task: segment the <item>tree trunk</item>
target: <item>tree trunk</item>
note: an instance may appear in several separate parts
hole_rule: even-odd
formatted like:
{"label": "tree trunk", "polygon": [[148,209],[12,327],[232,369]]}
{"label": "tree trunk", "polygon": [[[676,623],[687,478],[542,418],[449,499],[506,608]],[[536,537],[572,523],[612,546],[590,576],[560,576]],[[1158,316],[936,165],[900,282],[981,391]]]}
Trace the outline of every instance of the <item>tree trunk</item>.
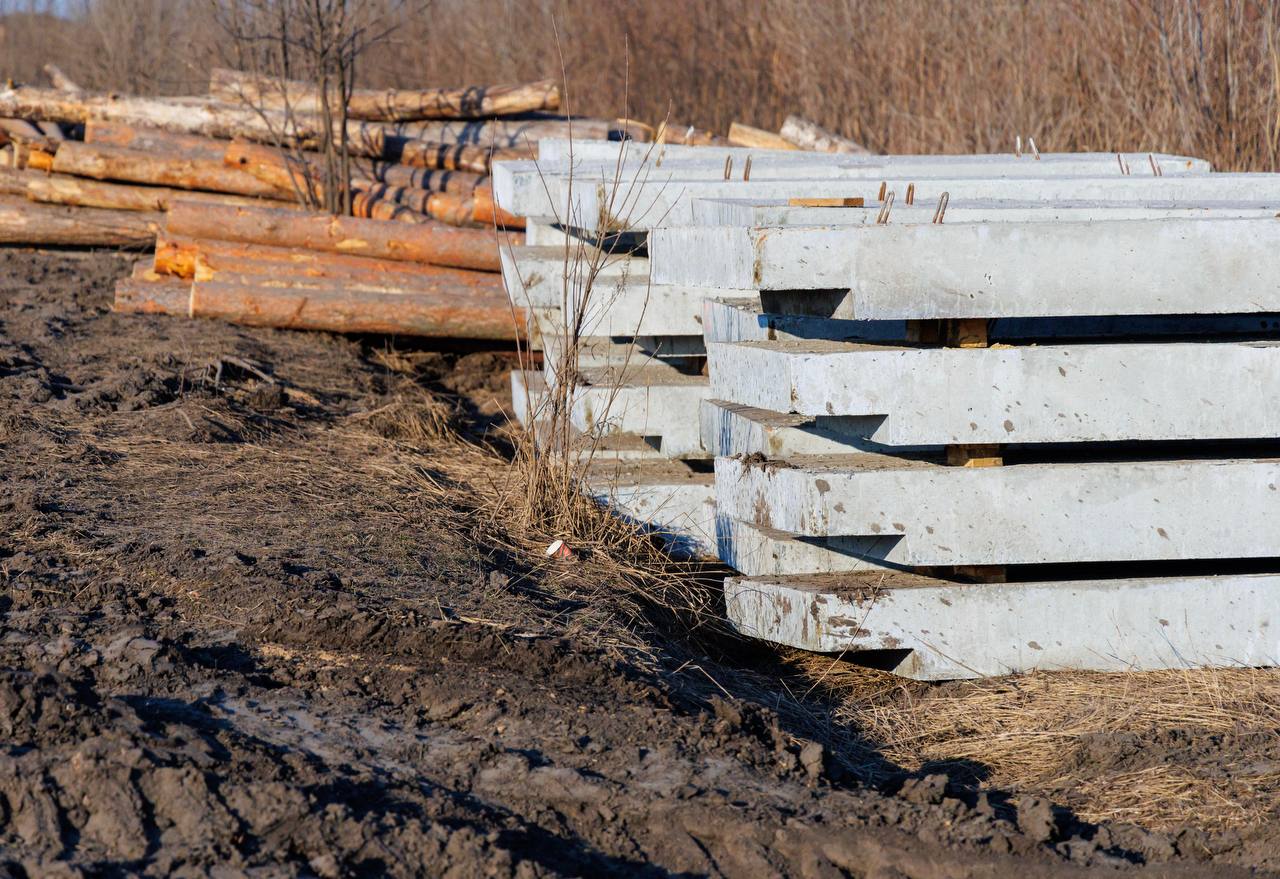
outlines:
{"label": "tree trunk", "polygon": [[242,325],[352,333],[384,333],[442,338],[477,339],[515,342],[524,323],[512,309],[506,297],[476,297],[471,290],[444,287],[428,292],[399,293],[376,291],[355,291],[339,286],[311,289],[293,289],[244,284],[193,281],[188,312],[192,317],[215,318]]}
{"label": "tree trunk", "polygon": [[[157,128],[169,132],[230,140],[238,136],[265,142],[283,141],[305,145],[318,145],[322,139],[322,124],[317,117],[304,115],[289,118],[282,113],[229,105],[198,97],[176,98],[154,98],[85,92],[67,92],[29,87],[0,88],[0,117],[37,118],[63,123],[84,124],[93,119],[133,126]],[[347,127],[352,149],[355,154],[377,157],[383,155],[385,132],[381,125],[353,122]]]}
{"label": "tree trunk", "polygon": [[187,158],[221,161],[228,145],[227,141],[193,135],[177,134],[154,128],[148,128],[90,118],[85,124],[84,143],[119,147],[129,149],[181,155]]}
{"label": "tree trunk", "polygon": [[[367,160],[353,161],[353,188],[367,189],[375,183],[384,183],[391,186],[466,194],[487,183],[489,177],[462,171],[448,171],[416,168],[400,164],[388,164]],[[226,146],[223,157],[226,164],[239,168],[266,182],[292,191],[295,181],[305,192],[303,168],[295,154],[272,147],[236,140]],[[302,157],[308,162],[311,181],[318,183],[322,177],[319,154],[307,153]]]}
{"label": "tree trunk", "polygon": [[177,238],[166,236],[157,241],[153,265],[157,273],[213,281],[221,273],[288,275],[297,278],[325,278],[350,281],[373,286],[419,285],[423,278],[445,279],[460,283],[470,283],[482,288],[502,289],[500,276],[490,273],[333,253],[204,239]]}
{"label": "tree trunk", "polygon": [[386,159],[410,166],[433,169],[466,171],[487,175],[491,168],[491,161],[530,159],[536,158],[536,148],[530,145],[491,149],[485,146],[454,143],[450,144],[388,137]]}
{"label": "tree trunk", "polygon": [[773,132],[757,128],[737,122],[733,122],[730,127],[728,137],[729,143],[734,146],[760,149],[783,150],[798,150],[797,146],[780,135]]}
{"label": "tree trunk", "polygon": [[[38,175],[28,180],[27,197],[36,202],[108,209],[122,211],[167,211],[179,199],[205,206],[251,206],[264,203],[259,199],[216,193],[183,191],[169,188],[102,182],[79,177]],[[285,202],[273,201],[269,205],[288,210]]]}
{"label": "tree trunk", "polygon": [[23,119],[13,118],[0,118],[0,131],[4,132],[8,140],[36,149],[52,152],[56,147],[56,143],[39,129],[36,125]]}
{"label": "tree trunk", "polygon": [[[240,137],[267,143],[281,142],[315,148],[322,142],[323,122],[315,115],[295,114],[291,117],[282,112],[230,105],[205,98],[151,98],[84,92],[78,93],[28,87],[0,88],[0,118],[36,118],[63,123],[84,124],[93,119],[214,138],[230,139]],[[430,121],[414,123],[392,123],[348,122],[346,133],[352,155],[378,158],[385,155],[388,136],[448,143],[492,144],[499,147],[527,145],[545,137],[574,137],[585,140],[627,136],[644,141],[645,133],[641,128],[604,120],[534,119],[471,121]]]}
{"label": "tree trunk", "polygon": [[[533,83],[503,86],[416,90],[354,90],[347,103],[349,118],[378,121],[400,121],[434,119],[475,119],[538,111],[556,111],[560,105],[560,92],[556,82],[549,80]],[[223,101],[276,110],[290,108],[296,113],[320,113],[321,99],[319,91],[313,84],[297,81],[281,81],[248,73],[216,67],[211,73],[210,94]]]}
{"label": "tree trunk", "polygon": [[871,155],[870,151],[856,142],[832,132],[810,121],[791,114],[786,120],[780,130],[780,136],[803,149],[822,152],[859,155]]}
{"label": "tree trunk", "polygon": [[160,215],[139,213],[123,214],[117,212],[34,204],[23,198],[0,194],[0,243],[11,245],[105,247],[150,247],[154,242],[160,222]]}
{"label": "tree trunk", "polygon": [[500,271],[499,255],[493,237],[482,230],[458,229],[436,224],[392,224],[357,218],[337,217],[274,209],[207,205],[179,202],[171,208],[168,219],[168,234],[196,238],[208,238],[305,249],[490,271]]}
{"label": "tree trunk", "polygon": [[112,180],[172,187],[177,189],[198,190],[279,199],[292,199],[293,191],[275,186],[237,168],[229,167],[220,160],[183,157],[179,154],[151,152],[97,144],[89,144],[73,141],[62,144],[53,160],[52,168],[54,172],[102,180]]}

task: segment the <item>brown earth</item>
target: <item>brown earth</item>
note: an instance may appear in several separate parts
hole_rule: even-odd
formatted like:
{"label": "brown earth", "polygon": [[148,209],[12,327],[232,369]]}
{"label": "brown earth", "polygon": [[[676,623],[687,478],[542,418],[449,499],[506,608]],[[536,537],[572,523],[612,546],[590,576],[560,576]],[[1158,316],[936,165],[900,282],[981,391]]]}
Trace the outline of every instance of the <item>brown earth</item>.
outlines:
{"label": "brown earth", "polygon": [[958,773],[900,771],[831,717],[835,711],[767,650],[608,617],[608,604],[583,599],[609,589],[605,565],[559,568],[520,547],[485,501],[511,472],[500,456],[437,433],[455,405],[472,435],[495,422],[511,358],[497,353],[443,354],[393,348],[385,339],[348,339],[109,313],[110,286],[129,261],[113,254],[40,254],[0,252],[0,876],[533,876],[570,875],[878,877],[1069,876],[1140,869],[1160,875],[1241,875],[1280,869],[1280,828],[1210,833],[1088,824],[1046,800],[970,789]]}

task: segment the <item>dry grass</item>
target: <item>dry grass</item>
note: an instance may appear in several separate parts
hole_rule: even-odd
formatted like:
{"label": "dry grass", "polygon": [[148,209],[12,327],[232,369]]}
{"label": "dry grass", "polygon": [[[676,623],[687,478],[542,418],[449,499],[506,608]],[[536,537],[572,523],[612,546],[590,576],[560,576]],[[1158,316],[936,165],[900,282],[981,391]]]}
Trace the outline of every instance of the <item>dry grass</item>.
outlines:
{"label": "dry grass", "polygon": [[[1044,150],[1168,150],[1202,155],[1224,170],[1276,170],[1280,145],[1280,5],[1273,0],[994,0],[984,3],[926,0],[869,3],[858,0],[771,0],[766,11],[754,0],[646,0],[435,0],[427,14],[406,16],[393,30],[392,43],[372,55],[357,72],[362,87],[479,83],[562,76],[562,54],[574,112],[612,117],[626,115],[654,122],[663,118],[724,132],[734,119],[777,130],[786,114],[797,112],[883,152],[1009,151],[1016,135],[1033,137]],[[64,5],[80,13],[74,21],[58,25],[45,18],[10,18],[0,34],[0,76],[37,81],[41,64],[52,59],[85,86],[162,93],[204,91],[209,67],[226,59],[211,17],[214,4],[195,0],[83,0]],[[0,0],[0,11],[53,8],[52,0]]]}
{"label": "dry grass", "polygon": [[887,759],[911,771],[927,766],[975,767],[987,774],[982,785],[1051,795],[1089,821],[1115,820],[1164,829],[1188,824],[1213,829],[1251,826],[1275,820],[1280,792],[1280,672],[1273,670],[1193,670],[1126,674],[1046,673],[945,685],[910,684],[827,659],[809,659],[806,664],[843,702],[839,716],[865,733]]}

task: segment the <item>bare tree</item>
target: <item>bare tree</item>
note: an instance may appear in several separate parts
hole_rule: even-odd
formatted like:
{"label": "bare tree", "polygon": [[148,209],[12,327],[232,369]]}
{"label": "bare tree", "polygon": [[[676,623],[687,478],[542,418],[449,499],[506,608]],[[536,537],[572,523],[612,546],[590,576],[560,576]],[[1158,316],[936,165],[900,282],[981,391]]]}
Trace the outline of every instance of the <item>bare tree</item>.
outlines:
{"label": "bare tree", "polygon": [[[245,103],[261,112],[268,125],[277,126],[280,115],[265,113],[266,107],[283,112],[283,130],[274,132],[277,145],[290,151],[298,197],[308,205],[336,214],[352,213],[352,167],[349,134],[348,102],[355,85],[359,60],[370,48],[385,41],[413,8],[424,6],[421,0],[212,0],[218,20],[230,38],[227,62],[255,76],[258,86],[241,94]],[[318,158],[304,151],[297,133],[318,117],[320,137]]]}

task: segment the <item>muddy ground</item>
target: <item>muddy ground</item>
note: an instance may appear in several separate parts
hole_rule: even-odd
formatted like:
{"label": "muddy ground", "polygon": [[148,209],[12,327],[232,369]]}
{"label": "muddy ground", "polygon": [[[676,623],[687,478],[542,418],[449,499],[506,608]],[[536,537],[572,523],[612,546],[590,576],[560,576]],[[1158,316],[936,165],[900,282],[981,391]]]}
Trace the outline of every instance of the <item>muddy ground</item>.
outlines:
{"label": "muddy ground", "polygon": [[124,875],[231,876],[742,876],[855,877],[1066,876],[1143,870],[1161,875],[1241,875],[1280,869],[1280,827],[1216,834],[1090,825],[1044,799],[974,791],[942,772],[903,773],[877,760],[873,745],[825,723],[821,698],[801,692],[766,650],[691,638],[677,629],[626,624],[627,638],[611,638],[608,620],[581,626],[585,609],[541,560],[515,551],[482,510],[483,482],[505,478],[501,459],[459,477],[457,442],[427,438],[435,399],[460,406],[462,431],[478,434],[495,423],[510,358],[487,353],[388,353],[389,342],[110,314],[111,283],[130,263],[116,254],[40,254],[0,252],[0,876]]}

